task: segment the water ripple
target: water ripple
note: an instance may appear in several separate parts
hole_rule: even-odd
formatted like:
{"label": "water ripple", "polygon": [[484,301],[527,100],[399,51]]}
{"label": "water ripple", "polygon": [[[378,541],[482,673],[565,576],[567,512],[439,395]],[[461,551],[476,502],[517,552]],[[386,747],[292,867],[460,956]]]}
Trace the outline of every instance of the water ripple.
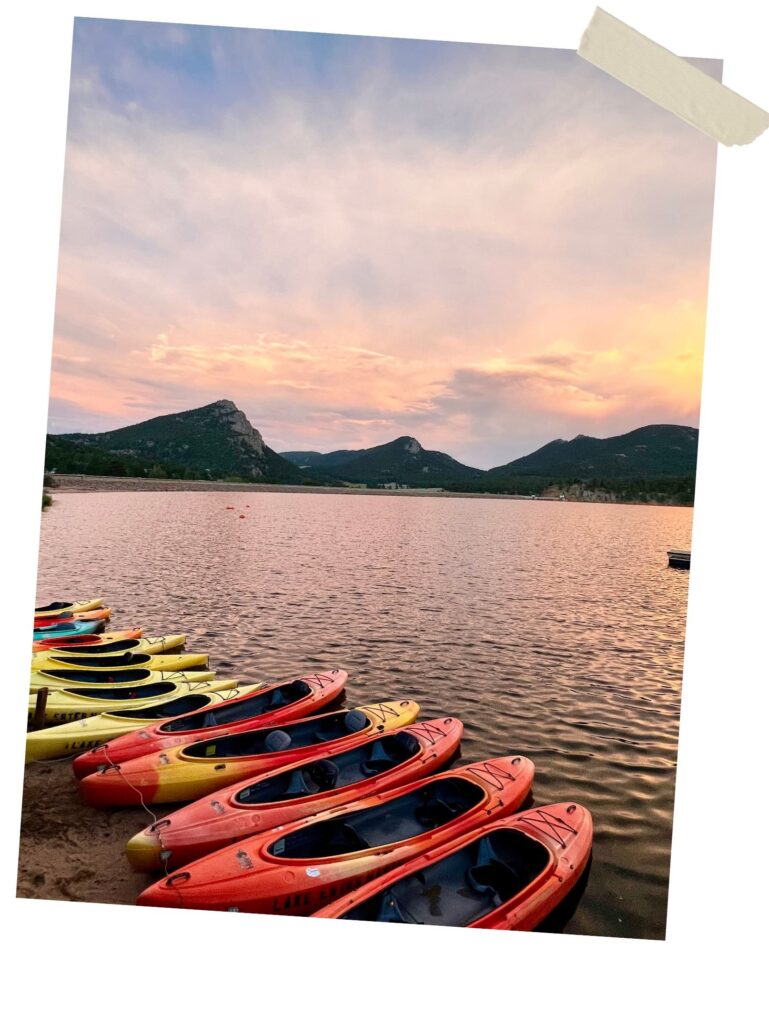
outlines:
{"label": "water ripple", "polygon": [[214,667],[250,682],[339,664],[350,672],[349,703],[406,695],[420,701],[425,716],[457,715],[465,722],[462,761],[519,751],[536,761],[534,796],[538,802],[577,800],[591,808],[596,826],[593,861],[585,891],[565,931],[656,938],[664,936],[688,575],[666,569],[666,548],[689,548],[691,510],[463,499],[401,499],[337,495],[125,492],[59,495],[43,517],[38,592],[40,602],[61,597],[102,595],[112,604],[115,628],[141,624],[147,633],[186,630],[190,649],[210,651]]}

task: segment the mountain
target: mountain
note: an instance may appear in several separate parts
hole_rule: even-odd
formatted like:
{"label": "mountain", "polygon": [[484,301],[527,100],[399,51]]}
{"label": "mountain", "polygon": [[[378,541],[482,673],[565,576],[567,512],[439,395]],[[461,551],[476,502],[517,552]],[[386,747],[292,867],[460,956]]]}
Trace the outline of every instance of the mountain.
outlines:
{"label": "mountain", "polygon": [[603,439],[580,435],[569,441],[560,439],[550,442],[533,453],[488,471],[489,479],[496,480],[524,476],[534,476],[565,480],[574,479],[657,479],[693,477],[696,467],[698,440],[698,429],[686,426],[668,425],[649,425],[625,434]]}
{"label": "mountain", "polygon": [[56,465],[56,455],[70,459],[80,453],[85,461],[101,453],[108,453],[119,466],[121,459],[129,464],[154,468],[156,475],[165,475],[169,466],[179,470],[185,477],[220,478],[235,477],[254,482],[301,483],[304,476],[296,466],[282,458],[265,444],[261,435],[250,423],[244,413],[228,400],[221,400],[200,408],[150,419],[134,425],[103,433],[56,435],[50,438],[46,462],[51,467]]}
{"label": "mountain", "polygon": [[528,455],[487,471],[468,467],[444,453],[425,449],[414,437],[403,436],[380,446],[357,450],[273,452],[245,416],[231,401],[221,400],[197,409],[153,418],[137,424],[104,433],[48,435],[45,466],[60,473],[187,479],[219,479],[261,483],[382,486],[395,485],[473,492],[546,495],[554,489],[583,498],[589,494],[609,496],[606,500],[659,501],[670,504],[692,503],[699,431],[689,426],[649,425],[605,440],[580,434],[571,440],[555,440]]}
{"label": "mountain", "polygon": [[319,470],[342,481],[375,485],[394,483],[416,487],[446,487],[458,482],[483,479],[483,471],[465,466],[444,453],[426,450],[414,437],[402,436],[388,443],[359,451],[341,450],[322,455],[316,452],[290,452],[283,455],[300,465]]}
{"label": "mountain", "polygon": [[296,451],[279,453],[281,457],[301,468],[308,468],[329,469],[343,464],[365,453],[365,449],[358,450],[339,450],[324,454],[316,451]]}

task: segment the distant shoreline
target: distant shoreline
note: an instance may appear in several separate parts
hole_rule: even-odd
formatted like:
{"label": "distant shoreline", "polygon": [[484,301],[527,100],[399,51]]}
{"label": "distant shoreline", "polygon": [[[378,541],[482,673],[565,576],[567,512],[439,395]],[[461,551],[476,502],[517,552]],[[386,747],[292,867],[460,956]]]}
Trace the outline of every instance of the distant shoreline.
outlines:
{"label": "distant shoreline", "polygon": [[[205,491],[256,493],[260,492],[370,495],[400,497],[479,498],[507,500],[561,502],[560,498],[549,496],[538,496],[476,492],[465,492],[415,488],[397,489],[276,484],[240,483],[223,481],[160,479],[153,478],[94,476],[75,474],[56,474],[55,490],[79,493],[118,491],[190,492]],[[623,502],[610,500],[581,499],[570,496],[562,503],[603,504],[626,504],[665,507],[691,508],[691,505],[657,502]]]}

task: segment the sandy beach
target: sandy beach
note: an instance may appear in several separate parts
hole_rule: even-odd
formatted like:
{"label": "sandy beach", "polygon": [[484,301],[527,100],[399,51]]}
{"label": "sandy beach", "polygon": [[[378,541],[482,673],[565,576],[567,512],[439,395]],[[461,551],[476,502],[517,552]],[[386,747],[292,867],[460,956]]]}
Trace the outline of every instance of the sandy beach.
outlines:
{"label": "sandy beach", "polygon": [[123,851],[125,841],[152,821],[143,808],[120,808],[110,812],[89,807],[80,800],[77,783],[71,768],[71,758],[60,761],[28,764],[25,768],[17,888],[17,897],[117,904],[133,904],[137,896],[148,883],[146,877],[127,869]]}

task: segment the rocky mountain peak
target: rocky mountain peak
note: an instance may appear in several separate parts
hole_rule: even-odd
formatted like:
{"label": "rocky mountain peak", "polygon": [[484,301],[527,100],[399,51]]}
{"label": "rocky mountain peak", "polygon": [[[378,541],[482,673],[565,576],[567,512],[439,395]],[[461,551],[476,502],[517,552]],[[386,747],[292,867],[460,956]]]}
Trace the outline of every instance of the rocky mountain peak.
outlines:
{"label": "rocky mountain peak", "polygon": [[251,450],[258,455],[264,455],[265,446],[262,436],[258,430],[254,428],[244,413],[230,400],[222,399],[212,404],[211,409],[219,420],[224,422],[229,430],[240,437]]}

